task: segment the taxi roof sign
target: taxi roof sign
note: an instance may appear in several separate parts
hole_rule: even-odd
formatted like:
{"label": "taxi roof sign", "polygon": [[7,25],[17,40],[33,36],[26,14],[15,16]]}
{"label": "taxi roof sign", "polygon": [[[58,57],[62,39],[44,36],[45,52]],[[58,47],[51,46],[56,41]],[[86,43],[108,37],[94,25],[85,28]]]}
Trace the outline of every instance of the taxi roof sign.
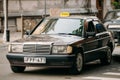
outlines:
{"label": "taxi roof sign", "polygon": [[60,17],[66,17],[70,16],[70,13],[68,12],[61,12],[60,15]]}

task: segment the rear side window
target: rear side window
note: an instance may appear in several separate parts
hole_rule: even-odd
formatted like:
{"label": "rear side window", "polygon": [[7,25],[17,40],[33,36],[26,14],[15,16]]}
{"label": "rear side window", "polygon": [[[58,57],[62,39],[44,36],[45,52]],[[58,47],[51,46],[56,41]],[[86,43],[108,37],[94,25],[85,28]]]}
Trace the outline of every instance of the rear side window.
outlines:
{"label": "rear side window", "polygon": [[96,24],[96,29],[98,33],[106,31],[105,27],[101,24]]}

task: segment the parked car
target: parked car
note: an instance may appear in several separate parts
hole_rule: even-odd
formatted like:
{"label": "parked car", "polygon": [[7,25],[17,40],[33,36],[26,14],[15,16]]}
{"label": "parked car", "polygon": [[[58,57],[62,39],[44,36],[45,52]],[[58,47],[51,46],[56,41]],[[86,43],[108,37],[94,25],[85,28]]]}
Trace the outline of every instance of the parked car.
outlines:
{"label": "parked car", "polygon": [[[108,29],[109,30],[113,32],[114,34],[114,38],[119,40],[120,39],[120,9],[114,9],[116,10],[112,10],[107,12],[103,22],[104,22],[104,24]],[[120,42],[120,41],[119,41],[119,42]]]}
{"label": "parked car", "polygon": [[95,16],[69,16],[67,17],[47,17],[40,22],[31,33],[29,33],[28,37],[21,39],[15,41],[9,44],[8,50],[8,54],[6,56],[10,63],[11,70],[16,73],[19,73],[24,71],[27,66],[35,66],[39,67],[43,66],[50,67],[62,67],[69,68],[71,72],[75,73],[76,74],[81,72],[83,68],[85,63],[90,62],[96,60],[100,60],[102,64],[110,64],[111,62],[112,54],[114,47],[114,42],[113,37],[112,37],[110,32],[106,30],[106,29]]}

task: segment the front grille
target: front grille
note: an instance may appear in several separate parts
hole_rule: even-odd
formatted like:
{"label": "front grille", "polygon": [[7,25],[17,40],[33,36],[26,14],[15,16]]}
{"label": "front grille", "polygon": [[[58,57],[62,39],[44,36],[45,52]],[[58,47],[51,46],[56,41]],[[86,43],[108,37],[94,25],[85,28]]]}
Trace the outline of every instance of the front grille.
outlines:
{"label": "front grille", "polygon": [[46,54],[50,53],[51,47],[50,49],[50,45],[40,44],[24,44],[23,51],[23,52],[30,53],[37,53]]}

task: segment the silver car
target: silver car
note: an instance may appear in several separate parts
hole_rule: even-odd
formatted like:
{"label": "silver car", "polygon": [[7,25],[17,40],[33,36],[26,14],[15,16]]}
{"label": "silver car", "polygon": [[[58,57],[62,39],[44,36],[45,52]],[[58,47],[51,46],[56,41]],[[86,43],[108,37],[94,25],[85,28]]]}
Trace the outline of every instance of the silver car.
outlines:
{"label": "silver car", "polygon": [[108,11],[105,17],[103,22],[104,24],[108,29],[109,30],[113,32],[114,34],[114,38],[117,39],[118,44],[120,44],[120,9],[118,9],[114,10]]}

